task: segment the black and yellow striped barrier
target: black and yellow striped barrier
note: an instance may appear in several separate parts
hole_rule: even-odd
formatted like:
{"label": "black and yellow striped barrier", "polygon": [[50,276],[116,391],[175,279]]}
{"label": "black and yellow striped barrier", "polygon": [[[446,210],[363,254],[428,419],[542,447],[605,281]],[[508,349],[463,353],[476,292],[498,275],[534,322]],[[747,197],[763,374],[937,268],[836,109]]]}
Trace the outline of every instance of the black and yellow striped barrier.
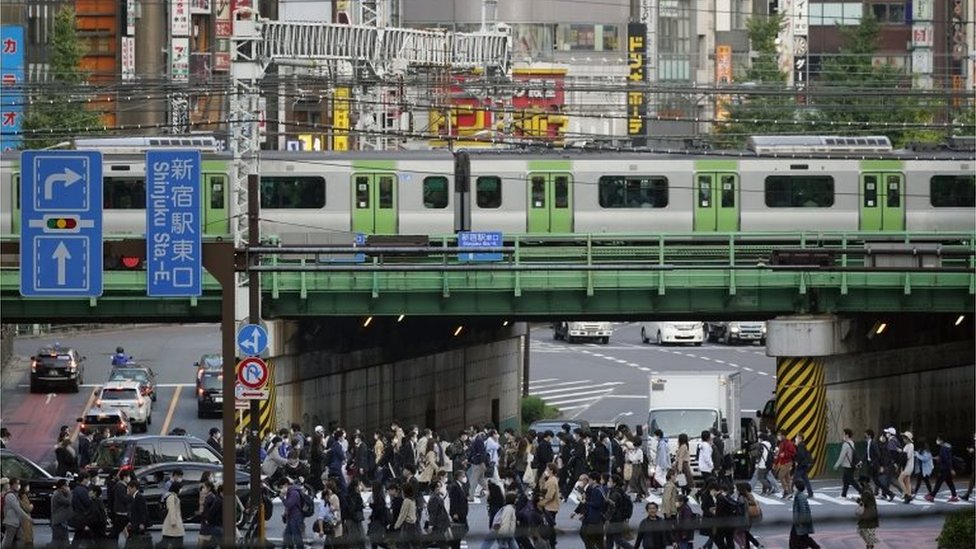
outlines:
{"label": "black and yellow striped barrier", "polygon": [[826,389],[824,383],[824,358],[814,357],[777,357],[776,401],[777,428],[784,431],[791,440],[798,434],[802,435],[814,462],[808,475],[812,478],[824,470],[826,463],[826,437],[827,433],[826,414]]}
{"label": "black and yellow striped barrier", "polygon": [[[259,429],[260,437],[264,437],[268,434],[275,431],[277,427],[275,419],[276,399],[276,387],[274,383],[274,365],[271,359],[267,359],[266,362],[268,366],[269,374],[269,381],[267,387],[269,390],[269,399],[259,401]],[[246,409],[236,409],[235,416],[235,433],[242,434],[246,432],[250,425],[250,408]]]}

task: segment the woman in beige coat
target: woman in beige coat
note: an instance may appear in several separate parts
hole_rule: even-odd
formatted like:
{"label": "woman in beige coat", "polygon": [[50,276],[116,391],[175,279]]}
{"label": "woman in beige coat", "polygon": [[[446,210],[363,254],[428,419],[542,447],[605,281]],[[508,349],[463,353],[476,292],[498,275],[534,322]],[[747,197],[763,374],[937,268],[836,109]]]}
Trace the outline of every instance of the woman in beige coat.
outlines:
{"label": "woman in beige coat", "polygon": [[686,479],[684,485],[676,479],[675,483],[686,496],[690,493],[692,489],[694,481],[690,463],[690,451],[688,438],[687,434],[683,433],[678,436],[678,446],[675,456],[674,469],[677,475],[683,474]]}
{"label": "woman in beige coat", "polygon": [[166,510],[166,514],[162,526],[162,539],[160,547],[164,549],[182,549],[185,532],[184,525],[182,517],[180,500],[178,495],[182,484],[178,482],[172,482],[164,500]]}
{"label": "woman in beige coat", "polygon": [[664,485],[660,510],[665,519],[672,519],[676,517],[677,513],[677,500],[678,488],[675,482],[676,473],[674,469],[670,469],[666,474],[666,481]]}
{"label": "woman in beige coat", "polygon": [[435,442],[432,437],[427,440],[423,461],[422,469],[418,477],[418,480],[424,489],[427,487],[434,478],[438,470],[437,459],[437,454],[435,450]]}
{"label": "woman in beige coat", "polygon": [[21,483],[19,494],[18,493],[21,507],[28,517],[28,518],[21,520],[20,528],[18,535],[17,543],[22,547],[28,548],[33,547],[34,541],[33,521],[29,518],[34,507],[29,498],[29,486],[26,481]]}

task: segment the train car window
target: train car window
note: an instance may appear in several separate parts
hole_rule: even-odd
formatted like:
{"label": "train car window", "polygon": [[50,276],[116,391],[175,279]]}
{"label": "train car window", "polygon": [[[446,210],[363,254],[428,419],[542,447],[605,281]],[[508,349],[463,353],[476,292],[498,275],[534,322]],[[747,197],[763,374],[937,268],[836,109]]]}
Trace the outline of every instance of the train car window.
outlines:
{"label": "train car window", "polygon": [[901,185],[901,175],[891,175],[887,177],[887,207],[900,207],[901,197],[900,191]]}
{"label": "train car window", "polygon": [[144,178],[124,177],[103,177],[104,197],[103,205],[105,209],[122,209],[126,210],[146,208],[146,187]]}
{"label": "train car window", "polygon": [[735,176],[730,175],[721,176],[721,207],[726,208],[730,208],[735,207]]}
{"label": "train car window", "polygon": [[930,180],[930,202],[933,207],[966,207],[971,208],[976,207],[976,176],[970,175],[935,175]]}
{"label": "train car window", "polygon": [[324,207],[326,202],[325,190],[326,182],[323,177],[315,176],[262,176],[260,180],[261,186],[261,207],[269,209],[316,209]]}
{"label": "train car window", "polygon": [[446,177],[438,176],[431,176],[425,178],[423,182],[423,199],[425,208],[438,209],[442,209],[447,207],[448,203],[448,181]]}
{"label": "train car window", "polygon": [[826,208],[834,205],[834,178],[829,176],[799,175],[778,175],[765,178],[765,202],[767,207],[775,208],[779,207],[800,208]]}
{"label": "train car window", "polygon": [[224,195],[226,188],[226,178],[222,176],[210,176],[210,203],[211,209],[224,209]]}
{"label": "train car window", "polygon": [[698,180],[699,184],[699,190],[698,197],[699,207],[704,208],[710,207],[711,203],[711,176],[699,176]]}
{"label": "train car window", "polygon": [[558,175],[554,177],[554,208],[568,208],[569,204],[569,180],[568,176]]}
{"label": "train car window", "polygon": [[21,174],[15,174],[12,179],[15,191],[14,206],[15,209],[20,209],[21,205]]}
{"label": "train car window", "polygon": [[547,206],[545,204],[546,200],[546,182],[544,176],[532,176],[531,181],[532,208],[543,208]]}
{"label": "train car window", "polygon": [[877,177],[873,175],[864,175],[864,184],[863,203],[864,207],[868,207],[872,208],[877,206]]}
{"label": "train car window", "polygon": [[370,208],[370,197],[369,178],[365,176],[358,176],[355,178],[356,184],[356,203],[357,209],[366,209]]}
{"label": "train car window", "polygon": [[394,180],[392,176],[385,175],[387,176],[379,176],[379,187],[378,206],[382,209],[392,209],[394,202]]}
{"label": "train car window", "polygon": [[598,181],[599,204],[603,208],[663,208],[668,205],[669,197],[668,178],[659,176],[601,176]]}
{"label": "train car window", "polygon": [[476,179],[476,196],[477,206],[481,208],[500,208],[502,200],[502,191],[501,178],[494,176],[483,176]]}

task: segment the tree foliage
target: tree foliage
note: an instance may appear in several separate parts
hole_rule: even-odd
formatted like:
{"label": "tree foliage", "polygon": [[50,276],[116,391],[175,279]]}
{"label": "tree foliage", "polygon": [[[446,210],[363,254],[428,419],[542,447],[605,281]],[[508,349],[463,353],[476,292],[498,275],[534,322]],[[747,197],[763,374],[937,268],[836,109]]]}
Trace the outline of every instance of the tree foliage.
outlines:
{"label": "tree foliage", "polygon": [[729,121],[716,123],[716,133],[719,146],[735,148],[740,147],[748,136],[788,133],[794,130],[792,124],[784,125],[795,120],[797,115],[795,99],[786,88],[787,75],[780,70],[776,42],[783,20],[782,14],[766,17],[752,17],[747,22],[747,31],[754,57],[744,75],[745,81],[738,84],[738,88],[748,88],[748,92],[735,96],[727,107]]}
{"label": "tree foliage", "polygon": [[52,35],[50,65],[51,80],[38,87],[41,91],[34,96],[23,125],[24,131],[39,130],[49,132],[50,136],[25,134],[23,143],[24,149],[37,149],[52,146],[75,134],[101,127],[99,113],[85,109],[79,101],[87,95],[85,88],[88,74],[79,67],[85,52],[83,45],[76,35],[74,10],[68,6],[63,6],[56,15]]}
{"label": "tree foliage", "polygon": [[824,59],[819,79],[813,85],[809,98],[814,108],[811,114],[812,125],[821,133],[830,134],[854,133],[887,135],[895,146],[901,146],[913,141],[936,141],[940,137],[938,133],[926,129],[898,127],[902,124],[928,124],[934,121],[934,106],[919,97],[905,94],[913,89],[911,78],[903,69],[887,64],[874,64],[873,60],[878,47],[882,27],[874,17],[866,16],[858,26],[840,28],[844,43],[838,55]]}

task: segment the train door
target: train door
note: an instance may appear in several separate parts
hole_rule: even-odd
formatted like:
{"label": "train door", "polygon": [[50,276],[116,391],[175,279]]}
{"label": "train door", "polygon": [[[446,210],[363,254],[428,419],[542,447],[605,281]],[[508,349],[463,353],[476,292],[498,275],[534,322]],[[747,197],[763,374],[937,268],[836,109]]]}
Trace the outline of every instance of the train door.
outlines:
{"label": "train door", "polygon": [[573,229],[573,179],[571,174],[556,172],[533,172],[528,175],[528,184],[527,233],[571,233]]}
{"label": "train door", "polygon": [[11,230],[12,234],[20,234],[21,202],[21,176],[19,172],[11,175],[12,184],[11,189],[12,196],[10,197],[11,213]]}
{"label": "train door", "polygon": [[695,174],[694,187],[695,208],[694,217],[694,231],[699,232],[734,232],[739,230],[739,179],[737,173],[721,172],[699,172]]}
{"label": "train door", "polygon": [[395,173],[357,172],[352,175],[353,190],[352,195],[353,202],[352,231],[367,234],[393,234],[397,233],[398,189],[397,177]]}
{"label": "train door", "polygon": [[203,233],[210,235],[225,235],[230,233],[229,228],[227,210],[229,195],[228,178],[226,174],[205,172],[203,176],[204,194],[204,208]]}
{"label": "train door", "polygon": [[904,231],[905,223],[904,198],[904,177],[901,173],[889,172],[862,172],[860,179],[861,186],[860,230],[867,231]]}

